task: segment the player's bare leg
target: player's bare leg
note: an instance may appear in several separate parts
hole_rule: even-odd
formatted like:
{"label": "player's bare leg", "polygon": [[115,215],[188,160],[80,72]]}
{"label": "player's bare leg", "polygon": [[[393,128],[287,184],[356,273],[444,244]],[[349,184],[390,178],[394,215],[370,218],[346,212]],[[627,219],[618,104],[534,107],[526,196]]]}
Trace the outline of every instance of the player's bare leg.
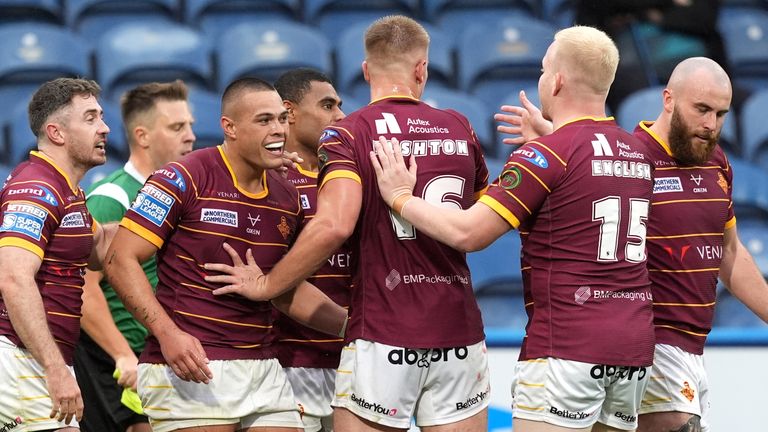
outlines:
{"label": "player's bare leg", "polygon": [[614,428],[598,422],[594,426],[593,424],[592,432],[627,432],[626,430]]}
{"label": "player's bare leg", "polygon": [[470,417],[457,422],[444,425],[429,426],[421,427],[421,432],[486,432],[488,429],[488,417],[487,408]]}
{"label": "player's bare leg", "polygon": [[667,432],[702,432],[699,416],[688,413],[678,412],[659,412],[646,414],[639,416],[639,426],[636,432],[656,432],[660,431]]}
{"label": "player's bare leg", "polygon": [[377,431],[390,432],[403,431],[407,429],[395,428],[377,424],[357,416],[350,411],[344,408],[334,408],[333,419],[335,432],[379,432]]}
{"label": "player's bare leg", "polygon": [[589,432],[594,429],[591,427],[576,429],[563,427],[554,425],[541,421],[537,421],[515,418],[513,420],[513,430],[517,432]]}
{"label": "player's bare leg", "polygon": [[150,423],[135,423],[137,424],[130,425],[126,430],[126,432],[151,432],[152,430],[149,424]]}

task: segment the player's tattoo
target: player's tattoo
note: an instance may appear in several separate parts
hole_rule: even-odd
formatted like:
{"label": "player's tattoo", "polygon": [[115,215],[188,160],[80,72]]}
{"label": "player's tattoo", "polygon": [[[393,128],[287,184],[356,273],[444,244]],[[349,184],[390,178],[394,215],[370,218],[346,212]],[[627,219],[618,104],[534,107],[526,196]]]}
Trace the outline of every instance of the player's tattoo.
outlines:
{"label": "player's tattoo", "polygon": [[113,252],[109,258],[107,263],[111,265],[116,255],[116,251],[113,250]]}
{"label": "player's tattoo", "polygon": [[669,432],[701,432],[702,430],[700,421],[700,417],[694,414],[687,422],[678,429]]}

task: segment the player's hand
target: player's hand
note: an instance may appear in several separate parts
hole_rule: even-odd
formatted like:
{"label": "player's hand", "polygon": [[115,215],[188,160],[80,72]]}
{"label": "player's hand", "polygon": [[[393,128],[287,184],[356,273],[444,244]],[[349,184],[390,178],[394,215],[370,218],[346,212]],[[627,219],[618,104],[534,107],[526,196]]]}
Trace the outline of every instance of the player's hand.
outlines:
{"label": "player's hand", "polygon": [[118,357],[115,361],[116,368],[120,370],[120,375],[117,380],[117,384],[124,388],[130,388],[135,391],[137,390],[137,376],[138,358],[132,353]]}
{"label": "player's hand", "polygon": [[297,152],[290,152],[284,151],[282,157],[282,161],[283,165],[277,170],[284,176],[282,177],[287,177],[288,169],[290,168],[294,168],[296,164],[300,164],[304,161]]}
{"label": "player's hand", "polygon": [[502,143],[512,145],[520,145],[544,135],[552,134],[553,128],[551,122],[543,118],[542,114],[539,108],[527,99],[524,91],[520,91],[519,97],[522,106],[515,106],[505,105],[500,108],[504,113],[498,113],[493,116],[495,120],[503,124],[496,127],[500,133],[512,135],[521,135],[517,137],[504,138]]}
{"label": "player's hand", "polygon": [[223,287],[213,290],[213,295],[221,295],[234,293],[255,301],[267,301],[276,296],[267,294],[267,277],[256,263],[250,248],[245,253],[246,263],[243,262],[237,253],[226,241],[222,246],[230,256],[232,260],[233,265],[229,265],[220,263],[205,263],[204,269],[220,272],[225,274],[219,275],[206,276],[205,279],[208,282],[227,284]]}
{"label": "player's hand", "polygon": [[67,367],[63,364],[60,366],[55,366],[46,370],[46,381],[48,390],[52,404],[52,409],[50,414],[50,418],[54,418],[58,421],[70,424],[74,417],[79,422],[82,418],[84,406],[80,390],[75,378]]}
{"label": "player's hand", "polygon": [[398,140],[394,138],[389,142],[381,135],[378,142],[374,142],[374,151],[370,152],[370,158],[376,175],[380,193],[387,205],[391,207],[397,198],[404,195],[411,195],[417,179],[417,164],[415,158],[412,153],[409,162],[410,167],[406,167]]}
{"label": "player's hand", "polygon": [[162,354],[166,362],[181,380],[207,384],[214,377],[208,366],[209,361],[205,352],[199,340],[193,336],[175,327],[166,331],[161,335],[156,335],[160,344]]}

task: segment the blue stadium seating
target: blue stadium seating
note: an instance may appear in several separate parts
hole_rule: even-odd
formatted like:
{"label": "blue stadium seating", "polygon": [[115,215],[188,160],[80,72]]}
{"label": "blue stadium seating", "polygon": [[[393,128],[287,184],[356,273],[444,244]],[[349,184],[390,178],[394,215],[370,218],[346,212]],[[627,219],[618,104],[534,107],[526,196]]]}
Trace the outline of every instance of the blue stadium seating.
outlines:
{"label": "blue stadium seating", "polygon": [[768,220],[768,172],[751,163],[738,158],[731,157],[729,160],[733,170],[733,187],[732,198],[734,205],[734,211],[740,223],[746,220]]}
{"label": "blue stadium seating", "polygon": [[239,24],[263,21],[297,21],[300,10],[299,0],[185,0],[184,5],[184,18],[187,23],[200,29],[215,40],[222,32]]}
{"label": "blue stadium seating", "polygon": [[104,113],[104,121],[110,129],[107,140],[106,150],[108,155],[108,159],[127,159],[129,155],[129,151],[127,138],[122,121],[120,108],[119,104],[103,99],[99,101]]}
{"label": "blue stadium seating", "polygon": [[12,171],[15,167],[15,166],[8,165],[3,163],[0,163],[0,187],[1,189],[3,185],[8,176]]}
{"label": "blue stadium seating", "polygon": [[104,34],[96,48],[98,80],[105,89],[108,98],[116,98],[126,89],[140,83],[151,81],[170,81],[178,78],[186,81],[188,86],[208,88],[211,75],[210,46],[200,34],[187,27],[176,25],[157,26],[150,23],[126,23]]}
{"label": "blue stadium seating", "polygon": [[[494,108],[494,113],[497,112],[501,113],[500,106],[502,105],[521,106],[519,95],[520,90],[525,91],[526,97],[535,105],[540,108],[540,101],[538,93],[538,85],[532,84],[514,91],[501,100],[500,105]],[[503,139],[517,137],[517,135],[514,136],[495,132],[499,152],[498,156],[506,157],[518,147],[508,145],[503,143]],[[502,124],[494,121],[494,132],[497,126]]]}
{"label": "blue stadium seating", "polygon": [[768,278],[768,217],[758,220],[745,220],[739,219],[737,223],[737,231],[742,242],[753,257],[757,266],[760,270],[764,277]]}
{"label": "blue stadium seating", "polygon": [[768,85],[768,9],[764,10],[753,8],[723,8],[720,13],[718,23],[718,28],[723,38],[727,58],[731,67],[730,73],[735,81],[743,85],[749,86],[755,89],[764,88]]}
{"label": "blue stadium seating", "polygon": [[221,102],[220,97],[213,93],[197,89],[192,89],[189,94],[189,104],[195,121],[193,125],[193,130],[196,136],[195,149],[219,145],[223,142],[223,133],[220,122],[221,114]]}
{"label": "blue stadium seating", "polygon": [[12,109],[12,116],[8,126],[10,142],[11,144],[8,149],[8,153],[7,162],[11,165],[15,165],[26,159],[29,151],[37,148],[36,139],[30,128],[29,123],[26,104],[21,104]]}
{"label": "blue stadium seating", "polygon": [[55,0],[0,0],[0,23],[15,23],[28,21],[41,22],[45,22],[55,24],[61,22],[61,5],[59,1]]}
{"label": "blue stadium seating", "polygon": [[[370,21],[363,21],[351,26],[341,34],[335,45],[337,68],[337,86],[341,91],[351,94],[358,99],[369,99],[369,88],[363,77],[361,65],[365,58],[363,41],[365,32],[369,25]],[[455,74],[453,59],[454,45],[451,38],[442,31],[427,24],[423,24],[425,28],[430,34],[429,65],[429,76],[426,88],[434,87],[449,88],[454,86],[453,78]]]}
{"label": "blue stadium seating", "polygon": [[564,28],[573,25],[575,18],[575,9],[577,1],[575,0],[542,0],[542,17],[543,19],[552,23],[559,28]]}
{"label": "blue stadium seating", "polygon": [[457,47],[459,82],[459,88],[480,97],[493,106],[497,106],[503,97],[515,90],[529,86],[537,81],[540,75],[542,58],[553,39],[555,29],[552,25],[535,19],[512,16],[492,24],[476,24],[469,26],[460,38]]}
{"label": "blue stadium seating", "polygon": [[743,105],[741,112],[741,120],[743,147],[743,154],[746,159],[756,162],[761,165],[763,169],[768,170],[768,121],[766,121],[766,113],[768,113],[768,87],[751,95]]}
{"label": "blue stadium seating", "polygon": [[218,56],[218,86],[221,91],[233,80],[244,75],[253,74],[272,82],[284,72],[295,67],[311,67],[330,75],[332,71],[331,45],[324,36],[312,28],[298,23],[275,22],[265,23],[241,24],[223,33],[217,44],[216,52]]}
{"label": "blue stadium seating", "polygon": [[[638,91],[625,98],[621,103],[616,118],[618,124],[626,130],[632,132],[637,126],[640,121],[656,121],[663,108],[663,97],[662,92],[666,86],[653,86]],[[723,149],[738,154],[739,152],[735,113],[731,110],[727,115],[721,130],[721,135],[720,144]]]}
{"label": "blue stadium seating", "polygon": [[139,22],[161,26],[167,23],[171,24],[176,21],[179,14],[177,0],[63,0],[64,4],[65,20],[66,25],[75,30],[90,41],[98,41],[102,34],[119,25],[126,22]]}
{"label": "blue stadium seating", "polygon": [[349,94],[339,93],[339,97],[341,98],[342,102],[341,110],[347,115],[367,105],[369,98],[362,99]]}
{"label": "blue stadium seating", "polygon": [[436,108],[445,109],[453,109],[466,116],[470,123],[473,127],[487,155],[496,156],[496,149],[494,148],[493,135],[491,128],[491,112],[483,102],[469,95],[459,91],[434,88],[427,86],[426,90],[422,98],[424,102]]}
{"label": "blue stadium seating", "polygon": [[715,313],[713,325],[720,327],[755,328],[765,327],[767,325],[735,297],[731,295],[729,291],[723,291],[718,296],[715,308]]}
{"label": "blue stadium seating", "polygon": [[303,16],[306,23],[316,25],[330,41],[336,41],[343,30],[362,22],[369,23],[378,18],[386,15],[399,14],[414,16],[418,9],[418,0],[369,0],[365,1],[355,0],[315,0],[304,2]]}
{"label": "blue stadium seating", "polygon": [[425,19],[437,25],[452,36],[459,36],[468,25],[479,23],[490,23],[514,15],[525,17],[538,17],[540,13],[539,0],[424,0],[422,6]]}

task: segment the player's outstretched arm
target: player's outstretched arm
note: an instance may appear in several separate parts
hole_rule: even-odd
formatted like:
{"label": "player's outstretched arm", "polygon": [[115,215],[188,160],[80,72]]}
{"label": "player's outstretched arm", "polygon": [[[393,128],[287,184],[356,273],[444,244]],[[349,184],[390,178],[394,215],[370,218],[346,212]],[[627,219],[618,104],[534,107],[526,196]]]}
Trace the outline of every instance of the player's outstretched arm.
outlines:
{"label": "player's outstretched arm", "polygon": [[476,203],[467,210],[439,207],[431,204],[420,198],[413,196],[411,192],[415,182],[417,166],[413,157],[410,162],[410,168],[406,168],[402,155],[399,142],[393,137],[389,146],[383,136],[378,141],[374,146],[375,151],[369,155],[377,177],[377,181],[382,198],[394,211],[427,235],[455,249],[465,252],[469,252],[483,249],[510,229],[510,225],[485,204]]}
{"label": "player's outstretched arm", "polygon": [[88,269],[95,270],[102,270],[104,261],[108,248],[118,229],[118,222],[111,222],[104,224],[97,224],[94,234],[94,240],[93,247],[88,264]]}
{"label": "player's outstretched arm", "polygon": [[494,115],[494,119],[503,124],[496,127],[501,134],[520,135],[519,137],[511,138],[503,138],[503,144],[520,145],[542,136],[547,135],[553,132],[553,126],[551,122],[543,118],[540,109],[527,99],[524,91],[520,91],[519,98],[520,96],[521,106],[504,105],[499,109],[505,113],[498,113]]}
{"label": "player's outstretched arm", "polygon": [[35,276],[42,261],[36,254],[20,247],[8,246],[0,248],[0,266],[3,270],[0,274],[0,290],[12,325],[24,345],[43,368],[49,393],[53,406],[50,417],[69,424],[74,417],[79,421],[82,417],[84,407],[80,391],[74,376],[70,372],[49,329],[41,296],[35,281]]}
{"label": "player's outstretched arm", "polygon": [[725,230],[724,237],[724,248],[719,277],[732,294],[763,320],[768,323],[768,286],[750,253],[738,238],[736,225]]}
{"label": "player's outstretched arm", "polygon": [[179,329],[160,305],[140,264],[151,257],[158,250],[155,245],[124,227],[120,227],[107,253],[107,259],[105,263],[105,271],[109,281],[127,308],[143,325],[149,329],[158,340],[163,356],[167,363],[182,380],[208,383],[212,376],[205,351],[197,338]]}
{"label": "player's outstretched arm", "polygon": [[342,337],[346,327],[347,313],[345,309],[334,302],[318,288],[307,282],[302,282],[293,290],[287,292],[272,300],[273,305],[279,310],[293,319],[306,326],[330,335]]}
{"label": "player's outstretched arm", "polygon": [[81,316],[81,327],[114,361],[121,374],[117,384],[123,387],[129,387],[136,390],[138,360],[126,339],[116,326],[100,284],[103,277],[103,272],[87,270],[84,279],[83,293],[82,297],[83,301]]}

